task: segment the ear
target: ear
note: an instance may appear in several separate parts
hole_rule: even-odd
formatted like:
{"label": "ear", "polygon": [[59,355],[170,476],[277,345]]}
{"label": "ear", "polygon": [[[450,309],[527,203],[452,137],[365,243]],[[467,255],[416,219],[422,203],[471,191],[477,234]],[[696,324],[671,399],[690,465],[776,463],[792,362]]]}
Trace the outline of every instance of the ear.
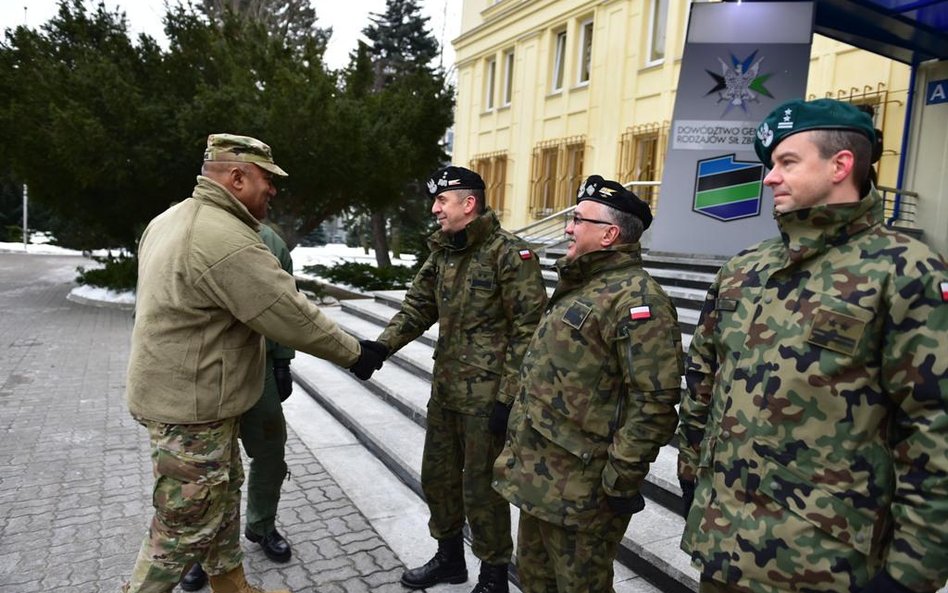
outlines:
{"label": "ear", "polygon": [[831,180],[835,183],[839,183],[851,175],[854,165],[854,154],[849,150],[841,150],[834,155],[832,159],[833,172]]}
{"label": "ear", "polygon": [[475,210],[477,205],[476,203],[476,199],[473,195],[469,195],[464,198],[464,204],[463,211],[465,215],[471,215]]}
{"label": "ear", "polygon": [[618,226],[609,226],[606,230],[600,242],[601,246],[605,248],[609,247],[618,241],[620,232]]}

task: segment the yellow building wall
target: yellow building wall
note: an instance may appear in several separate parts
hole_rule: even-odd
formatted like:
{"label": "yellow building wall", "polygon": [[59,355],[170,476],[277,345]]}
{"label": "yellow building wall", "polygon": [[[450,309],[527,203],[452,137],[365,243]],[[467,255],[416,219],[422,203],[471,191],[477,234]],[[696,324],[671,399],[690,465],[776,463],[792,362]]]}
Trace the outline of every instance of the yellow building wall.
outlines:
{"label": "yellow building wall", "polygon": [[[574,136],[585,136],[586,148],[582,175],[597,173],[615,179],[621,134],[636,125],[668,123],[671,119],[691,3],[684,0],[668,0],[664,61],[647,63],[654,0],[463,0],[461,34],[453,42],[456,51],[457,95],[453,162],[467,166],[480,155],[506,151],[508,161],[504,211],[499,213],[505,228],[521,228],[534,220],[529,211],[533,152],[537,143]],[[895,187],[910,70],[907,66],[817,35],[813,45],[807,95],[812,98],[828,96],[859,101],[881,101],[877,124],[884,132],[884,153],[879,165],[880,184]],[[577,84],[581,25],[591,17],[594,26],[589,83]],[[567,36],[564,85],[559,92],[550,92],[557,32],[565,29]],[[514,51],[512,97],[509,105],[502,105],[505,52]],[[488,108],[485,95],[487,61],[496,60],[493,108]]]}

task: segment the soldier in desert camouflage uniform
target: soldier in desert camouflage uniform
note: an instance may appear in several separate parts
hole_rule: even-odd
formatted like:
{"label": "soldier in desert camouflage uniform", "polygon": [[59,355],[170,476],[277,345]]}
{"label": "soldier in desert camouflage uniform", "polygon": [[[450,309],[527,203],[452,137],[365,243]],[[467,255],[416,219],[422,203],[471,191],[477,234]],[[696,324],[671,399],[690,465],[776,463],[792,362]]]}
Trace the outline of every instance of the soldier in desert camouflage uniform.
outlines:
{"label": "soldier in desert camouflage uniform", "polygon": [[573,239],[564,258],[557,262],[560,280],[523,360],[519,395],[512,411],[508,443],[495,464],[495,490],[521,509],[516,562],[524,593],[610,592],[617,548],[633,514],[645,506],[639,489],[660,448],[670,440],[677,423],[676,407],[681,395],[682,356],[681,337],[675,310],[666,294],[642,267],[639,238],[652,219],[648,205],[619,184],[593,175],[581,185],[576,211],[565,232]]}
{"label": "soldier in desert camouflage uniform", "polygon": [[682,545],[702,572],[701,591],[806,592],[934,592],[948,576],[948,276],[944,260],[918,241],[884,226],[881,198],[866,185],[875,135],[870,117],[850,105],[823,98],[814,102],[791,101],[775,109],[759,127],[755,147],[762,162],[772,168],[763,182],[774,190],[775,215],[781,235],[741,252],[722,267],[710,289],[689,354],[686,372],[690,393],[681,406],[679,473],[684,493],[693,496]]}
{"label": "soldier in desert camouflage uniform", "polygon": [[432,211],[442,228],[430,237],[431,254],[414,279],[401,308],[377,340],[393,353],[438,322],[439,330],[422,465],[421,482],[431,515],[429,531],[438,542],[439,550],[427,564],[404,573],[401,583],[412,588],[428,587],[439,582],[459,583],[468,580],[463,551],[462,529],[466,515],[471,528],[474,553],[482,562],[476,593],[499,593],[508,591],[507,572],[512,550],[508,504],[490,488],[492,465],[502,447],[510,407],[517,389],[520,362],[547,298],[536,256],[522,240],[501,229],[495,214],[485,206],[484,182],[475,172],[451,165],[436,172],[426,185],[433,202]]}

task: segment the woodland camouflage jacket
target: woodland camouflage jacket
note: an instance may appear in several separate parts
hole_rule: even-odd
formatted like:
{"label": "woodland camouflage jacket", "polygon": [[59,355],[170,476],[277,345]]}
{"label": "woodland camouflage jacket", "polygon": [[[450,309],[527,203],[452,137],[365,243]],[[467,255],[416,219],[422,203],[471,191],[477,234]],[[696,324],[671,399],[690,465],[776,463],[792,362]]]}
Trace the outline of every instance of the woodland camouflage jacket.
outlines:
{"label": "woodland camouflage jacket", "polygon": [[948,280],[945,262],[920,242],[883,226],[881,199],[874,192],[856,204],[817,207],[779,216],[781,235],[738,254],[721,269],[708,294],[685,368],[690,390],[681,407],[679,476],[698,482],[681,546],[707,574],[720,581],[735,581],[755,591],[858,591],[881,567],[913,591],[935,591],[948,577]]}

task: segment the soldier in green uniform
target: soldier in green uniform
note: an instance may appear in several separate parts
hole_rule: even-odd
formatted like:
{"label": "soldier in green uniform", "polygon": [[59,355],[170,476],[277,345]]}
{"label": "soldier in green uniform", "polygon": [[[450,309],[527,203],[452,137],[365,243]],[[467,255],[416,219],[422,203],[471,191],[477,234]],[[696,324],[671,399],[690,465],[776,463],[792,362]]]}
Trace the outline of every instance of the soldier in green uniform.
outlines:
{"label": "soldier in green uniform", "polygon": [[383,361],[376,346],[348,335],[296,290],[295,282],[261,241],[257,231],[275,191],[272,176],[287,174],[274,163],[269,146],[251,137],[213,133],[208,139],[202,170],[191,196],[151,220],[140,240],[135,320],[128,366],[126,398],[131,413],[149,432],[155,482],[151,498],[155,512],[129,581],[123,588],[124,593],[169,593],[194,561],[207,569],[213,593],[260,593],[245,578],[239,541],[240,486],[244,478],[237,440],[240,417],[257,402],[264,388],[265,337],[348,368],[361,379],[368,379]]}
{"label": "soldier in green uniform", "polygon": [[520,509],[516,566],[524,593],[562,593],[611,591],[617,548],[633,514],[645,506],[640,489],[652,461],[672,436],[678,419],[675,407],[681,398],[682,348],[676,310],[660,286],[643,270],[639,239],[652,220],[648,205],[619,184],[594,174],[581,185],[573,218],[565,230],[572,240],[565,256],[557,262],[560,279],[523,359],[519,393],[510,418],[510,434],[505,448],[495,464],[495,490]]}
{"label": "soldier in green uniform", "polygon": [[520,363],[547,298],[536,255],[524,241],[501,229],[494,212],[485,206],[484,181],[474,171],[450,165],[436,172],[427,183],[428,194],[433,199],[432,212],[442,228],[430,237],[431,254],[413,280],[401,308],[377,339],[389,352],[395,352],[437,322],[439,327],[422,465],[421,483],[431,515],[429,523],[430,535],[438,541],[438,551],[426,565],[404,572],[401,583],[412,588],[426,588],[440,582],[460,583],[467,580],[462,534],[465,516],[471,528],[473,553],[482,561],[475,593],[507,593],[507,572],[512,550],[509,507],[490,487],[493,463],[502,447],[510,407],[517,389]]}
{"label": "soldier in green uniform", "polygon": [[771,168],[763,183],[773,189],[775,217],[781,235],[744,250],[722,266],[709,291],[689,353],[686,374],[690,394],[682,403],[679,433],[679,476],[689,504],[682,546],[702,573],[701,591],[898,593],[935,591],[948,577],[948,282],[945,261],[920,242],[883,225],[883,203],[868,180],[875,136],[871,119],[852,105],[822,98],[813,102],[789,101],[776,109],[759,125],[755,147],[761,162]]}
{"label": "soldier in green uniform", "polygon": [[[261,546],[266,556],[275,562],[289,562],[292,552],[289,544],[276,528],[275,522],[282,484],[287,474],[287,466],[285,462],[286,426],[281,403],[292,393],[293,383],[289,363],[295,355],[295,351],[267,338],[264,386],[260,399],[240,419],[240,440],[251,461],[247,481],[247,513],[245,537]],[[271,227],[261,223],[259,233],[265,245],[278,259],[282,268],[289,274],[293,274],[293,262],[287,245]],[[180,586],[184,591],[197,591],[207,583],[207,576],[200,563],[196,562],[181,581]]]}

